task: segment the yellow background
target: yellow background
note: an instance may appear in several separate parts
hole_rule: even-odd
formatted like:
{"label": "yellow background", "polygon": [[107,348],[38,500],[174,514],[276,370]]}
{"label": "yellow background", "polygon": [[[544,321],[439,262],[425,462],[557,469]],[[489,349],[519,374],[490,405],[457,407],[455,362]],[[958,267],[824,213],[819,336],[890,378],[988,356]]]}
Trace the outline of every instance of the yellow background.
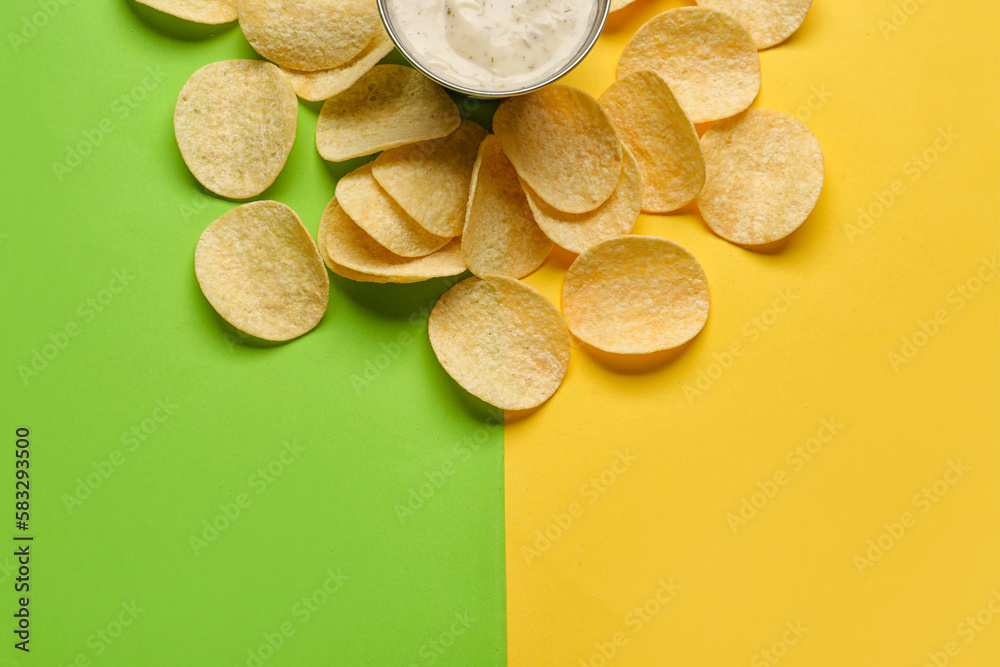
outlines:
{"label": "yellow background", "polygon": [[[764,255],[733,246],[713,235],[692,210],[673,216],[643,216],[636,231],[675,239],[701,259],[712,288],[712,312],[705,331],[681,353],[637,363],[596,356],[576,345],[566,382],[551,402],[530,416],[510,416],[506,432],[506,481],[509,661],[513,667],[548,665],[902,665],[947,664],[968,667],[1000,664],[1000,615],[976,632],[963,620],[987,607],[1000,582],[998,427],[998,275],[988,268],[998,255],[998,7],[993,0],[959,3],[942,0],[816,0],[802,28],[787,43],[761,53],[762,90],[754,106],[794,113],[809,125],[825,148],[826,185],[815,213],[784,246]],[[616,59],[634,30],[658,12],[685,2],[641,0],[612,19],[596,50],[566,81],[598,95],[613,81]],[[572,255],[556,255],[528,280],[557,302],[562,279]],[[844,426],[800,470],[786,455],[818,435],[824,418]],[[950,461],[969,470],[936,486],[946,494],[935,502],[914,497],[944,478]],[[764,505],[735,531],[726,516],[739,513],[743,498]],[[857,562],[881,536],[887,550],[861,573]],[[898,539],[882,534],[888,529],[908,511],[912,519]],[[680,587],[665,603],[653,602],[662,580]],[[904,338],[920,348],[904,364],[889,357],[904,351]],[[880,212],[884,211],[860,227],[858,208]],[[766,482],[782,471],[786,482],[775,490]],[[632,610],[646,604],[657,613],[640,617]],[[702,378],[703,395],[685,392]],[[759,651],[772,648],[782,657],[769,660]],[[787,632],[787,623],[800,624],[799,636]],[[926,151],[927,169],[912,160]],[[759,485],[774,493],[763,504]],[[636,461],[616,464],[619,452]],[[724,358],[735,343],[740,355]]]}

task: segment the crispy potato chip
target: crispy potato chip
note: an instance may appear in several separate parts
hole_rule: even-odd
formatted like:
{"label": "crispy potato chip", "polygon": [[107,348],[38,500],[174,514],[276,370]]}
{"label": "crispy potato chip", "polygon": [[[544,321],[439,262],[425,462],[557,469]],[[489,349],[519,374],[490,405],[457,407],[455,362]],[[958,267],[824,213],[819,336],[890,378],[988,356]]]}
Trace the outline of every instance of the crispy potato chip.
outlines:
{"label": "crispy potato chip", "polygon": [[675,348],[689,341],[701,331],[707,320],[710,304],[710,294],[704,270],[694,256],[674,242],[652,236],[624,236],[600,243],[579,256],[568,270],[562,290],[562,310],[571,331],[582,341],[596,348],[615,354],[646,354]]}
{"label": "crispy potato chip", "polygon": [[299,97],[311,101],[324,101],[342,92],[351,86],[364,74],[375,66],[380,60],[391,52],[395,47],[384,28],[380,26],[377,30],[375,36],[365,49],[349,62],[334,68],[312,72],[306,72],[285,68],[281,69],[289,79]]}
{"label": "crispy potato chip", "polygon": [[183,159],[197,180],[214,193],[233,199],[243,199],[258,195],[271,185],[283,168],[295,139],[298,108],[294,91],[276,66],[266,62],[253,60],[231,60],[209,64],[196,71],[186,82],[179,95],[174,114],[175,135]]}
{"label": "crispy potato chip", "polygon": [[237,0],[135,0],[141,4],[146,5],[160,11],[188,21],[205,24],[222,24],[237,20]]}
{"label": "crispy potato chip", "polygon": [[417,142],[446,136],[459,127],[461,119],[457,106],[443,89],[415,69],[396,65],[377,65],[365,74],[350,88],[325,102],[318,119],[316,135],[317,147],[323,159],[338,162]]}
{"label": "crispy potato chip", "polygon": [[553,245],[536,223],[516,172],[504,153],[499,141],[495,135],[490,135],[482,142],[473,172],[463,236],[463,251],[468,268],[476,275],[498,274],[516,278],[524,277],[539,267],[551,251]]}
{"label": "crispy potato chip", "polygon": [[724,13],[702,7],[681,7],[664,11],[642,26],[625,47],[618,65],[618,79],[641,70],[654,70],[663,77],[692,122],[700,123],[729,117],[749,107],[758,94],[760,86],[760,63],[755,42],[737,20]]}
{"label": "crispy potato chip", "polygon": [[647,212],[669,212],[685,206],[696,198],[705,182],[705,163],[697,133],[667,84],[657,73],[649,70],[642,70],[628,75],[612,84],[599,99],[609,112],[623,142],[637,158],[643,184],[642,207]]}
{"label": "crispy potato chip", "polygon": [[697,201],[703,218],[716,234],[734,243],[753,246],[771,243],[784,238],[797,229],[815,208],[824,183],[824,159],[818,140],[802,122],[792,116],[772,110],[752,109],[738,116],[715,125],[705,132],[702,141],[707,167],[707,181]]}
{"label": "crispy potato chip", "polygon": [[234,327],[255,337],[271,341],[286,341],[305,334],[319,323],[327,309],[329,297],[329,280],[320,255],[308,231],[290,208],[276,201],[258,201],[242,205],[230,211],[212,223],[201,236],[195,254],[196,276],[204,294],[215,310]]}
{"label": "crispy potato chip", "polygon": [[550,206],[568,213],[584,213],[594,210],[610,197],[620,178],[622,166],[622,146],[613,124],[607,113],[593,97],[581,90],[565,85],[553,84],[527,95],[506,99],[497,110],[493,122],[494,130],[517,173]]}
{"label": "crispy potato chip", "polygon": [[373,175],[378,182],[395,201],[426,230],[439,236],[452,237],[462,234],[473,169],[480,145],[488,132],[473,121],[463,120],[459,128],[446,137],[408,145],[383,152],[374,162]]}
{"label": "crispy potato chip", "polygon": [[360,282],[385,283],[391,282],[388,278],[367,275],[348,268],[333,261],[330,257],[326,249],[327,241],[326,239],[327,235],[326,229],[329,225],[329,222],[325,216],[321,221],[317,231],[316,243],[321,257],[329,270],[339,276]]}
{"label": "crispy potato chip", "polygon": [[360,282],[383,283],[391,282],[388,278],[368,275],[348,268],[333,261],[330,257],[326,249],[327,244],[326,237],[326,229],[329,223],[326,218],[322,219],[318,228],[316,242],[321,257],[329,270],[339,276]]}
{"label": "crispy potato chip", "polygon": [[318,71],[340,66],[352,60],[371,42],[379,27],[380,21],[376,0],[238,0],[238,12],[240,26],[247,40],[257,52],[280,66],[302,71]]}
{"label": "crispy potato chip", "polygon": [[611,197],[595,211],[583,214],[567,214],[553,208],[541,200],[526,183],[522,183],[536,222],[546,236],[562,248],[574,253],[581,253],[601,241],[630,233],[635,225],[642,208],[642,182],[638,165],[631,152],[627,148],[624,152],[624,169],[618,185]]}
{"label": "crispy potato chip", "polygon": [[458,275],[464,272],[466,268],[462,255],[460,238],[454,239],[439,250],[427,256],[416,258],[402,257],[387,250],[355,223],[343,210],[335,197],[326,207],[319,227],[326,246],[321,250],[336,265],[367,276],[382,278],[387,282],[415,282],[438,277]]}
{"label": "crispy potato chip", "polygon": [[539,406],[550,398],[563,382],[569,363],[571,340],[564,321],[556,307],[537,290],[518,280],[501,276],[471,277],[454,286],[440,298],[429,316],[428,333],[435,354],[447,373],[469,392],[494,406],[507,410],[525,410]]}
{"label": "crispy potato chip", "polygon": [[741,23],[755,41],[758,49],[762,50],[783,42],[801,26],[810,8],[812,0],[772,0],[768,2],[757,0],[697,0],[697,4],[730,14]]}
{"label": "crispy potato chip", "polygon": [[611,0],[610,7],[610,12],[615,12],[635,2],[635,0]]}
{"label": "crispy potato chip", "polygon": [[336,197],[347,215],[380,244],[394,254],[412,258],[425,256],[443,247],[451,239],[431,234],[418,224],[378,185],[372,174],[372,164],[368,163],[340,179],[336,187]]}

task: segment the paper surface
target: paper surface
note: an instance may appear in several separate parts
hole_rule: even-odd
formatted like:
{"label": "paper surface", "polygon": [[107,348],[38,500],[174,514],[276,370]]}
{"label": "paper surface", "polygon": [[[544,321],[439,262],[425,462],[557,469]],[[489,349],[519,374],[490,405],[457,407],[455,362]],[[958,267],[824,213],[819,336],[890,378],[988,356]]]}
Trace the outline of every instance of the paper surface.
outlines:
{"label": "paper surface", "polygon": [[[698,256],[709,278],[714,307],[704,331],[689,347],[649,373],[634,373],[575,348],[566,383],[547,406],[506,428],[509,664],[513,666],[788,665],[988,665],[1000,651],[999,611],[998,532],[998,333],[997,4],[847,0],[816,0],[802,28],[787,43],[761,53],[762,91],[755,105],[796,114],[817,134],[826,155],[826,186],[815,212],[777,254],[752,253],[715,237],[695,214],[642,217],[637,232],[672,238]],[[613,79],[616,58],[635,29],[659,11],[683,3],[649,0],[615,14],[592,56],[565,81],[599,95]],[[556,256],[528,281],[557,300],[567,260]]]}

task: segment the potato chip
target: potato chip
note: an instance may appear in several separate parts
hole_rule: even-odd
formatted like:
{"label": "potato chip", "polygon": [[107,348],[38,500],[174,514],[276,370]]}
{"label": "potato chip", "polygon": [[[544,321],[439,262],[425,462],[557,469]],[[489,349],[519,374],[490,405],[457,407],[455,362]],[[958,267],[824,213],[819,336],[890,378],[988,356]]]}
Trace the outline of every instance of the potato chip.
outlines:
{"label": "potato chip", "polygon": [[631,152],[627,148],[624,152],[624,168],[618,186],[610,198],[595,211],[583,214],[566,214],[553,208],[541,200],[526,183],[522,183],[536,222],[546,236],[562,248],[574,253],[581,253],[599,242],[631,232],[642,209],[642,182],[638,165]]}
{"label": "potato chip", "polygon": [[462,256],[460,239],[454,239],[439,250],[427,256],[416,258],[402,257],[391,252],[377,242],[354,222],[343,210],[335,197],[327,206],[319,226],[325,245],[321,251],[337,266],[372,277],[384,278],[388,282],[414,282],[439,277],[457,275],[467,270]]}
{"label": "potato chip", "polygon": [[212,223],[199,238],[195,256],[196,276],[204,294],[215,310],[234,327],[255,337],[271,341],[286,341],[305,334],[319,323],[327,309],[329,297],[329,279],[316,245],[296,214],[285,205],[274,201],[258,201],[242,205],[230,211]]}
{"label": "potato chip", "polygon": [[428,332],[432,348],[446,372],[470,393],[499,408],[507,410],[524,410],[537,407],[549,399],[561,385],[567,370],[570,356],[571,340],[564,321],[556,307],[538,291],[518,280],[501,276],[466,279],[446,292],[435,305],[429,317]]}
{"label": "potato chip", "polygon": [[697,0],[697,4],[730,14],[741,23],[755,41],[758,49],[762,50],[783,42],[801,26],[810,8],[812,0],[772,0],[768,3],[757,0]]}
{"label": "potato chip", "polygon": [[329,270],[339,276],[360,282],[386,283],[390,282],[388,278],[367,275],[348,268],[333,261],[330,257],[326,249],[327,241],[327,236],[326,229],[329,223],[325,216],[321,221],[317,232],[316,243],[321,257]]}
{"label": "potato chip", "polygon": [[524,277],[540,267],[554,246],[537,225],[517,175],[495,135],[490,135],[481,144],[472,177],[472,183],[463,235],[463,251],[468,268],[476,275],[498,274],[516,278]]}
{"label": "potato chip", "polygon": [[[385,283],[390,281],[384,278],[380,279],[374,276],[369,281],[367,276],[357,271],[353,271],[345,266],[338,264],[330,258],[330,254],[326,250],[326,229],[329,225],[325,216],[319,223],[319,227],[316,231],[316,247],[319,251],[319,255],[328,269],[339,276],[360,282],[380,282]],[[357,274],[358,278],[354,277]]]}
{"label": "potato chip", "polygon": [[701,331],[707,320],[710,304],[710,295],[705,273],[698,261],[685,249],[672,241],[650,236],[624,236],[600,243],[579,256],[568,270],[562,290],[562,310],[571,331],[582,341],[598,349],[615,354],[646,354],[675,348],[689,341]]}
{"label": "potato chip", "polygon": [[685,206],[696,198],[705,182],[705,163],[697,133],[667,84],[657,73],[649,70],[642,70],[628,75],[612,84],[599,99],[613,119],[624,145],[630,149],[637,159],[643,183],[642,206],[646,212],[669,212]]}
{"label": "potato chip", "polygon": [[395,48],[384,28],[379,27],[375,36],[365,49],[352,60],[338,67],[312,72],[306,72],[285,68],[281,69],[289,79],[299,97],[311,101],[324,101],[342,92],[351,86],[364,74],[372,68]]}
{"label": "potato chip", "polygon": [[610,12],[615,12],[635,2],[635,0],[611,0],[610,5]]}
{"label": "potato chip", "polygon": [[493,122],[494,130],[517,173],[550,206],[568,213],[585,213],[596,209],[610,197],[620,178],[622,166],[622,146],[610,117],[593,97],[581,90],[565,85],[553,84],[527,95],[507,99],[498,107]]}
{"label": "potato chip", "polygon": [[443,88],[412,68],[395,65],[377,65],[365,74],[350,88],[325,102],[318,119],[316,135],[317,147],[323,159],[337,162],[374,153],[412,143],[446,136],[459,127],[461,119],[457,106]]}
{"label": "potato chip", "polygon": [[459,128],[446,137],[408,145],[383,152],[373,163],[373,174],[376,180],[397,203],[426,230],[439,236],[452,237],[460,235],[464,224],[473,169],[480,145],[488,132],[473,121],[463,120]]}
{"label": "potato chip", "polygon": [[425,256],[443,247],[451,238],[430,234],[399,207],[377,183],[372,174],[372,164],[368,163],[340,179],[336,187],[336,195],[341,207],[352,220],[380,244],[394,254],[412,258]]}
{"label": "potato chip", "polygon": [[179,95],[174,114],[175,135],[183,159],[195,177],[209,190],[224,197],[242,199],[258,195],[271,185],[283,168],[295,140],[298,106],[294,91],[277,67],[267,62],[252,60],[231,60],[209,64],[196,71],[186,82]]}
{"label": "potato chip", "polygon": [[160,11],[188,21],[205,24],[222,24],[237,20],[237,0],[135,0],[141,4],[146,5]]}
{"label": "potato chip", "polygon": [[376,0],[237,0],[240,26],[247,40],[257,52],[280,66],[302,71],[318,71],[340,66],[352,60],[370,43],[379,28],[380,22]]}
{"label": "potato chip", "polygon": [[642,26],[625,47],[618,65],[618,79],[641,70],[654,70],[662,76],[693,123],[700,123],[729,117],[749,107],[758,94],[760,86],[760,64],[756,46],[751,37],[736,19],[724,13],[702,7],[681,7],[664,11]]}
{"label": "potato chip", "polygon": [[797,229],[815,208],[824,183],[824,159],[818,140],[802,122],[789,115],[772,110],[752,109],[738,116],[715,125],[705,132],[702,141],[707,167],[707,181],[697,201],[704,220],[720,236],[734,243],[753,246],[771,243],[784,238]]}

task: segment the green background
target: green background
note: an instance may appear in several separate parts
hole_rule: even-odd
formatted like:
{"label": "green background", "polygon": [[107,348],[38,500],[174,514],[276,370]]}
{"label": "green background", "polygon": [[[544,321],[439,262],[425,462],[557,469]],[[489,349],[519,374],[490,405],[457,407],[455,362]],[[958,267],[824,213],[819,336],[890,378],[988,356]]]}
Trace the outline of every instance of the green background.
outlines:
{"label": "green background", "polygon": [[[361,285],[332,276],[330,309],[316,331],[286,345],[262,347],[227,326],[202,297],[192,270],[195,243],[206,226],[236,204],[207,194],[185,168],[172,135],[175,96],[192,72],[211,61],[257,57],[235,26],[190,26],[127,0],[18,0],[0,5],[2,88],[3,217],[0,221],[0,350],[2,425],[8,453],[9,536],[13,536],[13,453],[16,427],[32,432],[32,635],[30,655],[13,649],[8,628],[0,665],[194,665],[496,665],[505,663],[503,468],[502,417],[466,394],[441,370],[426,339],[427,311],[450,281],[405,286]],[[284,201],[314,233],[339,176],[355,166],[326,164],[315,151],[314,130],[319,104],[300,103],[298,135],[285,171],[261,198]],[[0,556],[0,597],[8,615],[16,608],[11,556]],[[338,591],[317,594],[308,615],[300,600],[322,589],[329,571],[347,578]],[[250,658],[269,636],[281,646],[258,663]],[[416,511],[399,517],[412,492],[427,496]],[[492,107],[481,104],[473,115],[484,121]],[[295,633],[278,642],[283,623]]]}

